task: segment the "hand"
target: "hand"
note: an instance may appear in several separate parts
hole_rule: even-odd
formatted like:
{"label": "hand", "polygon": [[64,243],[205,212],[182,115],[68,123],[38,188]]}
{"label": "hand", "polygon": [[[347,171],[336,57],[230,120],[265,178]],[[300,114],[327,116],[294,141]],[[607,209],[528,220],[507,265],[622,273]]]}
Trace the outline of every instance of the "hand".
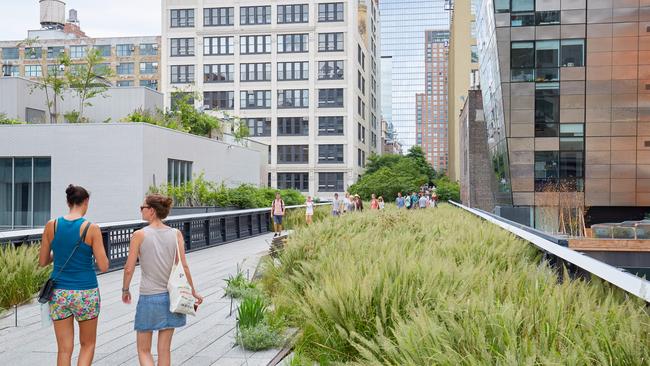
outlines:
{"label": "hand", "polygon": [[125,304],[131,304],[131,296],[130,291],[123,291],[122,294],[122,302]]}
{"label": "hand", "polygon": [[192,290],[192,295],[195,297],[196,301],[196,305],[200,305],[203,301],[203,297],[194,290]]}

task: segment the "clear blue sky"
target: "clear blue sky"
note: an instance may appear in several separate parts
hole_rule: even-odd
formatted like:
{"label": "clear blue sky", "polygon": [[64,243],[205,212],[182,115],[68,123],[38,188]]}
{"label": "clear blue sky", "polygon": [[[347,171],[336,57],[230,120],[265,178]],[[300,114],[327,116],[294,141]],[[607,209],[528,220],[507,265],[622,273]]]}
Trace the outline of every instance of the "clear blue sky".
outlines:
{"label": "clear blue sky", "polygon": [[[161,0],[66,0],[66,16],[69,9],[73,8],[77,10],[82,29],[91,37],[157,35],[161,34],[161,16],[160,12]],[[21,40],[27,37],[27,30],[39,29],[39,0],[0,0],[0,23],[2,27],[0,34],[0,40]]]}

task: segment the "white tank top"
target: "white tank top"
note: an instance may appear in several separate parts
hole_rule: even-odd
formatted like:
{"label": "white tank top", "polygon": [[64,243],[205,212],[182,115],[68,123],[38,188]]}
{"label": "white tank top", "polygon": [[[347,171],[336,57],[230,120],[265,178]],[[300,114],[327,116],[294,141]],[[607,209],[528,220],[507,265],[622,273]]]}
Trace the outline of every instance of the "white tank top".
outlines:
{"label": "white tank top", "polygon": [[144,228],[144,239],[140,247],[139,260],[142,273],[140,287],[140,295],[150,295],[163,293],[167,292],[167,283],[176,257],[177,239],[177,230],[169,227],[157,228],[152,228],[148,226]]}

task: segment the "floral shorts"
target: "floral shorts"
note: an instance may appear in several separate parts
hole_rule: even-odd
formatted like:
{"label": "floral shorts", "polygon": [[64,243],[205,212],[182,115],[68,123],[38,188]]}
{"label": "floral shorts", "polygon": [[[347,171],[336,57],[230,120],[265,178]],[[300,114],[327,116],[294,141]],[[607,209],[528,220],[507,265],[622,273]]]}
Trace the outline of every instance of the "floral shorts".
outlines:
{"label": "floral shorts", "polygon": [[97,318],[100,312],[100,296],[98,288],[86,290],[77,290],[55,289],[53,293],[52,298],[49,303],[50,307],[50,316],[53,321],[62,320],[74,316],[77,321],[91,320]]}

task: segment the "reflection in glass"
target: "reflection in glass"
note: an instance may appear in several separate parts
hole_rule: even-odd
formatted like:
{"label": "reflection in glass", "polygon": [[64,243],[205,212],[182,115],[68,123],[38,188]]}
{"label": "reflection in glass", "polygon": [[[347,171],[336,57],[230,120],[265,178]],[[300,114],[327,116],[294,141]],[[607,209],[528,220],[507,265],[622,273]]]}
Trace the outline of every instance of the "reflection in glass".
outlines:
{"label": "reflection in glass", "polygon": [[0,158],[0,228],[11,228],[12,224],[12,179],[13,171],[11,158]]}
{"label": "reflection in glass", "polygon": [[32,224],[31,210],[32,202],[32,158],[14,158],[14,227],[30,227]]}
{"label": "reflection in glass", "polygon": [[33,211],[34,209],[33,224],[35,226],[44,226],[49,219],[50,214],[51,196],[51,158],[34,158],[34,198]]}
{"label": "reflection in glass", "polygon": [[562,59],[561,64],[565,67],[573,67],[584,66],[584,39],[569,39],[565,40],[562,40],[561,44],[562,54]]}

